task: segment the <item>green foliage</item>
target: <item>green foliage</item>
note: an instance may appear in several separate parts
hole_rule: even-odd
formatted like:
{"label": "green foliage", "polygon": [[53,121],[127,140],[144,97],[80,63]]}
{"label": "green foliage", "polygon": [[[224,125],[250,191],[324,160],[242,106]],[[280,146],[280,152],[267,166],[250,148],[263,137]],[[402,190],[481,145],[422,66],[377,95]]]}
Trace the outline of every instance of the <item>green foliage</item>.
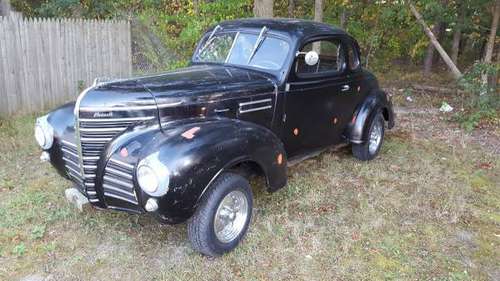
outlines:
{"label": "green foliage", "polygon": [[26,247],[24,243],[22,242],[18,244],[12,249],[12,253],[17,256],[22,256],[24,255],[26,251]]}
{"label": "green foliage", "polygon": [[152,9],[148,9],[140,14],[141,21],[145,23],[149,22],[149,26],[152,30],[162,41],[166,45],[167,49],[175,54],[176,61],[169,63],[169,68],[173,68],[173,66],[185,65],[190,58],[197,42],[205,30],[211,26],[225,20],[248,17],[252,16],[252,1],[247,0],[243,1],[237,0],[220,0],[207,2],[200,1],[198,11],[195,11],[192,1],[182,1],[179,3],[170,4],[166,7],[169,13],[165,13],[164,10]]}
{"label": "green foliage", "polygon": [[464,89],[467,94],[465,107],[467,108],[463,113],[457,114],[455,117],[462,125],[466,130],[471,130],[478,126],[481,120],[498,118],[498,113],[500,109],[500,96],[497,89],[493,88],[482,79],[486,76],[491,76],[500,71],[500,64],[492,64],[476,63],[462,78],[459,82],[459,85]]}
{"label": "green foliage", "polygon": [[32,229],[31,234],[31,238],[34,239],[39,239],[43,238],[46,229],[45,225],[37,225]]}

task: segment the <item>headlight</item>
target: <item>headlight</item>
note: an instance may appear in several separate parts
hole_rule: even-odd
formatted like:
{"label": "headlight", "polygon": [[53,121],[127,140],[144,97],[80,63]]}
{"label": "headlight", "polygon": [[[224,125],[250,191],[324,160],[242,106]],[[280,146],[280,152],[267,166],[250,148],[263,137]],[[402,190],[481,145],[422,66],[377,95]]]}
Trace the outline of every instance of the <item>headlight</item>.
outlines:
{"label": "headlight", "polygon": [[157,152],[152,154],[140,161],[136,172],[137,178],[138,183],[142,190],[148,194],[152,196],[161,196],[167,193],[169,188],[170,173],[168,169],[158,158],[160,152]]}
{"label": "headlight", "polygon": [[158,189],[159,181],[158,177],[155,172],[152,168],[146,165],[141,165],[143,166],[139,166],[137,173],[138,182],[141,187],[145,192],[149,193],[153,193],[157,191]]}
{"label": "headlight", "polygon": [[36,120],[35,129],[35,138],[40,147],[45,150],[49,149],[52,147],[54,138],[54,132],[52,126],[48,123],[47,119],[47,115],[42,117],[41,117]]}

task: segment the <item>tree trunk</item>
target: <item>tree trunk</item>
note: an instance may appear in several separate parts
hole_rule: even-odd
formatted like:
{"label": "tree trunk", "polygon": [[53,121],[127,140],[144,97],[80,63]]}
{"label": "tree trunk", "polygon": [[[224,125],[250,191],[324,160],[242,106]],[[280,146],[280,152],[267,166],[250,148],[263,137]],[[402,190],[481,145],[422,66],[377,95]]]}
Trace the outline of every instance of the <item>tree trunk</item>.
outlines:
{"label": "tree trunk", "polygon": [[[424,76],[428,76],[431,74],[434,60],[434,56],[435,48],[432,42],[429,42],[424,60]],[[439,22],[433,27],[432,32],[435,36],[437,41],[438,40],[439,40],[442,24],[443,23]]]}
{"label": "tree trunk", "polygon": [[466,7],[462,0],[457,2],[458,4],[457,11],[458,9],[458,19],[454,31],[452,43],[451,58],[454,63],[457,64],[460,47],[461,35],[463,26],[465,21],[465,17]]}
{"label": "tree trunk", "polygon": [[0,16],[8,16],[10,13],[11,8],[10,7],[10,0],[0,0]]}
{"label": "tree trunk", "polygon": [[420,14],[415,7],[411,2],[408,2],[410,8],[417,21],[421,24],[426,35],[427,35],[434,46],[438,51],[442,58],[446,64],[450,69],[455,78],[458,79],[462,76],[462,74],[442,47],[430,29],[425,22]]}
{"label": "tree trunk", "polygon": [[321,22],[323,21],[323,0],[315,0],[315,6],[314,17],[314,21]]}
{"label": "tree trunk", "polygon": [[[499,72],[497,67],[497,70],[493,78],[492,84],[492,88],[495,89],[497,89],[497,86],[499,86],[500,74],[500,70]],[[497,65],[500,65],[500,46],[497,51]]]}
{"label": "tree trunk", "polygon": [[[323,0],[315,0],[314,20],[314,21],[321,22],[323,21]],[[313,43],[312,50],[316,51],[319,54],[321,54],[321,42],[319,41]]]}
{"label": "tree trunk", "polygon": [[493,13],[492,22],[491,26],[490,33],[485,50],[484,61],[486,63],[491,63],[493,53],[494,49],[494,46],[497,30],[500,14],[500,0],[497,0],[495,6]]}
{"label": "tree trunk", "polygon": [[[493,11],[491,28],[490,30],[490,34],[488,40],[486,44],[484,57],[483,62],[487,64],[491,64],[493,54],[496,36],[500,14],[500,0],[496,0],[495,6]],[[484,85],[488,83],[488,75],[483,73],[482,78]],[[491,79],[489,84],[493,87],[493,79]]]}
{"label": "tree trunk", "polygon": [[199,8],[200,0],[193,0],[193,6],[194,14],[197,15],[199,14]]}
{"label": "tree trunk", "polygon": [[288,3],[288,17],[290,18],[294,18],[295,2],[295,0],[289,0]]}
{"label": "tree trunk", "polygon": [[347,24],[348,16],[347,9],[345,8],[343,8],[342,11],[340,18],[340,27],[343,29],[345,29]]}
{"label": "tree trunk", "polygon": [[255,18],[256,17],[267,18],[272,18],[273,16],[273,0],[255,0],[254,3],[254,9],[253,9]]}

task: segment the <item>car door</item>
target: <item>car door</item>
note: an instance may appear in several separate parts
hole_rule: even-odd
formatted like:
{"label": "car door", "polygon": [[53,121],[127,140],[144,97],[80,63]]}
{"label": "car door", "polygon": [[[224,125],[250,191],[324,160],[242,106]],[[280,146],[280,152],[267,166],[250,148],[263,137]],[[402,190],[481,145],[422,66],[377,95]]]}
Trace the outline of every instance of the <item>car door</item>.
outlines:
{"label": "car door", "polygon": [[[329,36],[311,39],[303,43],[298,52],[294,62],[286,85],[284,125],[283,137],[288,155],[291,157],[310,152],[322,147],[340,142],[343,129],[350,118],[345,112],[344,103],[351,90],[351,86],[347,83],[346,58],[345,47],[341,36]],[[318,62],[313,65],[307,65],[304,58],[306,53],[314,50],[318,55]]]}

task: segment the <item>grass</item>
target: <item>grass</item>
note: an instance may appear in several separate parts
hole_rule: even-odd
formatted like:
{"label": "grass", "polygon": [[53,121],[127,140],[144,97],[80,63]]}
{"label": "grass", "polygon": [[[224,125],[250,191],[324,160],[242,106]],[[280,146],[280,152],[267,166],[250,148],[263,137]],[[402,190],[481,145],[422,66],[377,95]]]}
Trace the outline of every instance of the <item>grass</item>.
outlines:
{"label": "grass", "polygon": [[40,163],[38,150],[32,136],[33,116],[24,116],[8,121],[0,121],[0,273],[0,280],[16,280],[31,274],[49,276],[54,280],[141,280],[145,278],[153,280],[500,280],[500,188],[499,157],[472,143],[458,143],[430,137],[420,137],[403,124],[387,135],[380,157],[366,164],[355,160],[346,148],[336,152],[329,151],[289,169],[289,186],[273,194],[267,194],[259,180],[254,179],[255,209],[250,231],[242,244],[233,252],[220,258],[212,259],[201,256],[189,248],[185,225],[171,226],[158,225],[151,217],[95,210],[79,213],[65,202],[63,193],[71,184],[62,178],[47,164]]}

